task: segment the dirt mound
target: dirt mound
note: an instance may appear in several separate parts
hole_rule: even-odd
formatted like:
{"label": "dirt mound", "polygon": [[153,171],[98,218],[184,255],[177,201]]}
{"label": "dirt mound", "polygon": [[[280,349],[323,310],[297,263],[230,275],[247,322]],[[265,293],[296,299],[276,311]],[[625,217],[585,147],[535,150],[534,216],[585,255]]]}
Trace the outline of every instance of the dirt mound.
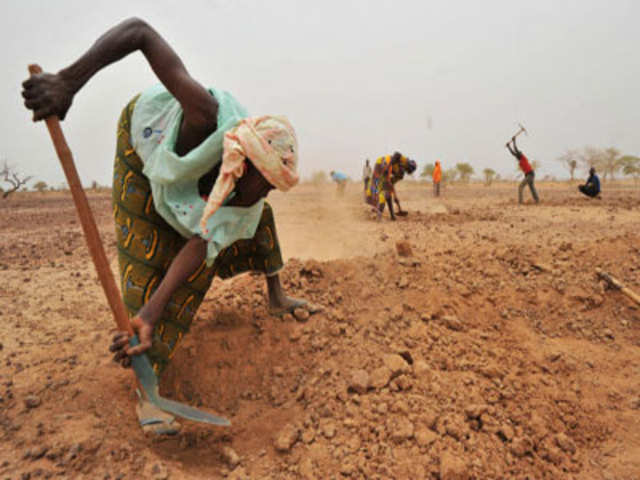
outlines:
{"label": "dirt mound", "polygon": [[[350,237],[345,247],[326,246],[324,261],[290,258],[281,277],[289,293],[325,306],[323,311],[300,323],[292,316],[273,318],[266,311],[264,278],[247,274],[226,282],[215,281],[191,330],[162,380],[165,395],[230,417],[231,429],[213,429],[186,422],[180,435],[166,439],[145,438],[136,424],[132,375],[111,363],[105,353],[111,320],[68,201],[60,203],[56,216],[44,214],[40,202],[18,200],[19,209],[0,209],[0,219],[9,221],[0,241],[2,321],[0,328],[0,477],[5,478],[237,478],[506,478],[634,478],[640,470],[640,376],[640,310],[618,292],[609,290],[593,275],[596,265],[610,271],[631,287],[640,290],[637,236],[631,212],[611,215],[599,204],[582,208],[578,216],[569,208],[501,206],[512,190],[498,194],[478,188],[466,193],[475,203],[465,203],[458,190],[450,189],[445,212],[437,213],[423,206],[424,191],[407,187],[402,198],[411,214],[395,223],[359,219],[361,207],[347,204],[360,193],[348,191],[346,201],[318,210],[304,189],[288,204],[274,198],[280,238],[285,250],[303,258],[307,249],[339,238],[338,230]],[[108,248],[113,256],[108,196],[93,197]],[[314,227],[309,246],[297,239],[298,231]],[[412,253],[400,257],[395,246],[400,242]],[[362,254],[354,257],[354,245],[361,244]],[[33,219],[27,227],[19,218]]]}

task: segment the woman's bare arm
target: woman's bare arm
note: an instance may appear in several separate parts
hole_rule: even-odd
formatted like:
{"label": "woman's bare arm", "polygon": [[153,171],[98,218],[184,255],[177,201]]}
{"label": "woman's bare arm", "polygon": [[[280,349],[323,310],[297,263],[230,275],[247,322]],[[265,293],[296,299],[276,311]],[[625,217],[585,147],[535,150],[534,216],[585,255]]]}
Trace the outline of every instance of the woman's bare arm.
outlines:
{"label": "woman's bare arm", "polygon": [[87,83],[90,78],[103,68],[136,51],[141,51],[149,63],[157,77],[176,98],[183,108],[185,123],[199,130],[216,127],[217,105],[215,100],[203,86],[190,76],[181,60],[171,47],[150,25],[138,18],[131,18],[113,27],[99,38],[87,52],[71,65],[56,74],[45,73],[32,76],[23,83],[25,106],[34,111],[33,120],[38,121],[55,114],[63,120],[72,102],[73,96]]}
{"label": "woman's bare arm", "polygon": [[174,259],[162,281],[149,300],[138,312],[136,316],[141,320],[135,327],[138,332],[140,344],[127,350],[127,355],[135,355],[143,352],[151,347],[153,330],[171,297],[178,287],[184,284],[187,280],[205,260],[207,249],[206,241],[197,236],[195,236],[188,240]]}

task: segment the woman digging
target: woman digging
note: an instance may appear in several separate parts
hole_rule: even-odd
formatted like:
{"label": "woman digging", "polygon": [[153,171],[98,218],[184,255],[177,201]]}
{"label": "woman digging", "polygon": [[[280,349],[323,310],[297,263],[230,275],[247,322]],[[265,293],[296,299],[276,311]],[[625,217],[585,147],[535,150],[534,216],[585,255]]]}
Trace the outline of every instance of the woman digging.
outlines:
{"label": "woman digging", "polygon": [[[129,347],[127,332],[116,332],[109,349],[123,366],[130,366],[130,356],[146,352],[158,376],[167,366],[179,342],[186,333],[214,277],[225,279],[249,271],[263,272],[266,277],[270,314],[283,315],[297,308],[316,309],[305,302],[285,295],[278,276],[283,264],[271,206],[263,200],[272,188],[287,191],[297,184],[298,147],[294,130],[286,118],[279,116],[249,117],[246,110],[227,92],[203,86],[189,75],[181,60],[166,41],[144,21],[134,18],[120,23],[101,36],[88,51],[73,64],[55,74],[45,73],[32,76],[22,84],[25,107],[33,111],[33,121],[40,121],[53,114],[64,120],[75,95],[97,71],[136,51],[141,51],[161,83],[146,90],[128,103],[119,119],[113,179],[113,202],[123,299],[140,342],[137,347]],[[143,398],[137,408],[140,423],[146,431],[168,434],[178,432],[179,425],[172,416],[157,409]]]}

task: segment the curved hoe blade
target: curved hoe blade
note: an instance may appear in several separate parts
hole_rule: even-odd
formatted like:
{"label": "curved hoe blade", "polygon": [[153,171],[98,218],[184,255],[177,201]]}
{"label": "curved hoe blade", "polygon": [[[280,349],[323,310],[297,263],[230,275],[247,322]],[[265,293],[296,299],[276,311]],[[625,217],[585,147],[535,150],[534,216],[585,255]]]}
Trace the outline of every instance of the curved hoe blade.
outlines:
{"label": "curved hoe blade", "polygon": [[[182,403],[163,398],[159,394],[157,378],[149,360],[146,354],[132,356],[132,367],[148,400],[154,405],[164,411],[189,420],[220,426],[230,426],[231,424],[229,420],[223,417],[216,416]],[[133,347],[139,344],[137,336],[133,336],[128,343]]]}

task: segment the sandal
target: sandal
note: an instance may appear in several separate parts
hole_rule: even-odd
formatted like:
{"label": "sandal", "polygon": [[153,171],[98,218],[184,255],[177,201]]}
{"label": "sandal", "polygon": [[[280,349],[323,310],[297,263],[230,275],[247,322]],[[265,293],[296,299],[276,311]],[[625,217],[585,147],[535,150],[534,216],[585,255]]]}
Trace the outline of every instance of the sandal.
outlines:
{"label": "sandal", "polygon": [[136,407],[136,412],[141,426],[145,434],[168,435],[166,436],[176,435],[180,430],[181,424],[175,420],[174,416],[159,409],[146,399],[140,398],[138,405]]}
{"label": "sandal", "polygon": [[286,307],[276,310],[269,310],[269,314],[273,316],[282,317],[286,314],[291,314],[298,308],[304,308],[311,314],[320,312],[323,308],[320,306],[301,299],[291,299],[295,302],[290,306]]}

